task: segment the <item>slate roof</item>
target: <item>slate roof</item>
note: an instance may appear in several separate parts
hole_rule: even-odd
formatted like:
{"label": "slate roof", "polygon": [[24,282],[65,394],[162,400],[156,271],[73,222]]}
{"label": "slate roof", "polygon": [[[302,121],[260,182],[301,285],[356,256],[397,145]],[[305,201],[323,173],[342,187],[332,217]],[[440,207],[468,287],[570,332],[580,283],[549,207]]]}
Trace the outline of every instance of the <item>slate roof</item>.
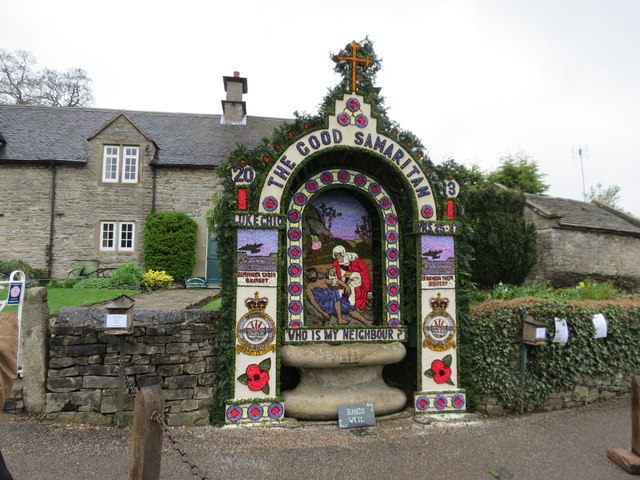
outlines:
{"label": "slate roof", "polygon": [[527,204],[537,210],[540,215],[549,218],[555,218],[559,227],[617,232],[640,236],[640,220],[624,213],[598,203],[590,203],[569,199],[530,194],[526,194]]}
{"label": "slate roof", "polygon": [[125,114],[161,148],[155,164],[162,166],[201,166],[212,167],[219,164],[228,157],[228,153],[239,143],[252,148],[263,138],[270,135],[274,128],[282,124],[287,119],[247,116],[247,125],[220,125],[221,115],[154,112],[88,108],[52,107],[13,105],[0,105],[0,136],[7,142],[3,147],[0,142],[0,161],[27,162],[57,162],[83,164],[88,160],[88,138],[121,113]]}

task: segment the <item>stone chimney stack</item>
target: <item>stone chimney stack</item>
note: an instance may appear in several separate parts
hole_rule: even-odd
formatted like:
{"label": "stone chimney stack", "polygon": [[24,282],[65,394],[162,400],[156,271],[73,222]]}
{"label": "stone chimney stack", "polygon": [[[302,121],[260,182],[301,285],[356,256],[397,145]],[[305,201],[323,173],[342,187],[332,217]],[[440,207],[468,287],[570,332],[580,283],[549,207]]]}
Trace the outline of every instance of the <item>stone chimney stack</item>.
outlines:
{"label": "stone chimney stack", "polygon": [[246,124],[246,103],[243,99],[243,94],[247,94],[247,79],[240,76],[239,71],[234,71],[233,76],[223,76],[224,87],[226,94],[226,100],[222,100],[223,115],[221,121],[224,124],[231,124],[242,125]]}

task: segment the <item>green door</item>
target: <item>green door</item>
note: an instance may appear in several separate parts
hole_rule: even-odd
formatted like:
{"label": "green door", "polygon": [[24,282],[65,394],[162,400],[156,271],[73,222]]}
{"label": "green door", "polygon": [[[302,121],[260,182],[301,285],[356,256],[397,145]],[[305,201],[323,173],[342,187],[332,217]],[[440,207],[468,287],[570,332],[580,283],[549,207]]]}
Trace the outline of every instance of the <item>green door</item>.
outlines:
{"label": "green door", "polygon": [[217,241],[213,233],[211,231],[209,234],[207,254],[207,276],[206,274],[207,285],[211,285],[220,286],[220,272],[217,255]]}

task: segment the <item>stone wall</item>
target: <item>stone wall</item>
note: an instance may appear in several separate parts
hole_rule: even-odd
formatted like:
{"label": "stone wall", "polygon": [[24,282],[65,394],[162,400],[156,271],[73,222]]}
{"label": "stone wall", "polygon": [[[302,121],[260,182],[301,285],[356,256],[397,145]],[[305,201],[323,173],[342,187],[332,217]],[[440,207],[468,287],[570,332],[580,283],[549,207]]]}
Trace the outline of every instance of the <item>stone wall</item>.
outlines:
{"label": "stone wall", "polygon": [[527,280],[548,280],[555,286],[574,286],[581,280],[588,277],[597,281],[612,279],[618,286],[631,290],[640,290],[640,238],[632,236],[610,234],[593,231],[553,228],[537,230],[537,261]]}
{"label": "stone wall", "polygon": [[[165,417],[169,425],[208,425],[210,408],[216,381],[212,342],[218,319],[218,313],[199,310],[175,310],[167,311],[141,310],[134,314],[134,335],[124,339],[124,364],[128,379],[138,385],[161,384],[165,399]],[[82,422],[107,425],[112,424],[117,410],[117,392],[119,381],[119,354],[122,337],[107,334],[103,329],[105,310],[96,308],[67,308],[50,321],[51,336],[46,401],[46,418],[68,422]],[[124,420],[130,422],[132,415],[134,392],[125,397]]]}
{"label": "stone wall", "polygon": [[49,241],[50,205],[51,167],[35,165],[9,164],[3,163],[1,167],[0,180],[0,259],[17,259],[26,260],[32,267],[44,270],[47,268],[47,248]]}
{"label": "stone wall", "polygon": [[[560,392],[552,392],[542,407],[538,408],[529,407],[524,410],[528,412],[543,410],[544,411],[557,410],[582,406],[596,402],[610,400],[618,396],[623,395],[628,393],[631,382],[631,378],[625,378],[623,374],[619,373],[613,378],[602,379],[592,378],[585,378],[582,385],[575,386],[572,390]],[[510,411],[495,397],[480,397],[476,406],[478,412],[491,416],[501,416]]]}

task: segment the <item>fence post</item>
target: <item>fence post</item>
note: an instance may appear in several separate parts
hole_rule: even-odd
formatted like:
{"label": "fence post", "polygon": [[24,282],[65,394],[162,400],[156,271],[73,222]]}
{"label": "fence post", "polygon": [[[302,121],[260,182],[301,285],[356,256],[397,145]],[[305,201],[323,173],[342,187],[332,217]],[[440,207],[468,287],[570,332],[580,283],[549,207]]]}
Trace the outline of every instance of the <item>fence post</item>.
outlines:
{"label": "fence post", "polygon": [[632,443],[631,450],[636,456],[640,456],[640,376],[635,376],[632,382]]}
{"label": "fence post", "polygon": [[632,381],[631,390],[631,413],[632,435],[631,450],[616,448],[609,448],[607,452],[607,457],[628,472],[634,474],[640,474],[640,376],[635,376]]}
{"label": "fence post", "polygon": [[151,420],[153,412],[163,413],[164,407],[164,398],[160,385],[143,386],[136,395],[133,421],[132,440],[132,452],[130,468],[130,480],[159,480],[160,476],[163,429],[160,423]]}

